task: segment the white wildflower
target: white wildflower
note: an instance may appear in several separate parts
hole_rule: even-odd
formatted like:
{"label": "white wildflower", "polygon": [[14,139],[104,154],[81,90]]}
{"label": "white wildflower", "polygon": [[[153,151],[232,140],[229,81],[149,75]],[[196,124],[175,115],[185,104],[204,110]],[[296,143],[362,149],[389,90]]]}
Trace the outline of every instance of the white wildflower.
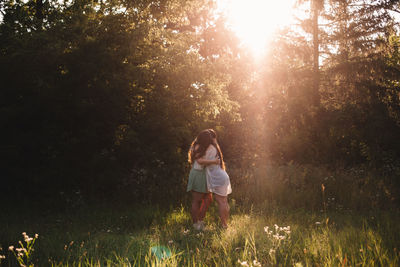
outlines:
{"label": "white wildflower", "polygon": [[0,255],[0,259],[5,259],[5,256],[4,255]]}
{"label": "white wildflower", "polygon": [[9,246],[9,250],[12,251],[14,250],[14,246]]}
{"label": "white wildflower", "polygon": [[169,239],[168,244],[173,244],[173,240],[170,240]]}
{"label": "white wildflower", "polygon": [[238,263],[242,266],[245,266],[249,267],[249,263],[248,265],[247,261],[243,261],[243,262],[238,259]]}
{"label": "white wildflower", "polygon": [[277,251],[273,249],[270,249],[269,254],[271,255],[275,253]]}
{"label": "white wildflower", "polygon": [[316,225],[321,225],[321,222],[315,222]]}
{"label": "white wildflower", "polygon": [[185,229],[183,232],[184,236],[185,235],[189,234],[190,230],[189,229]]}

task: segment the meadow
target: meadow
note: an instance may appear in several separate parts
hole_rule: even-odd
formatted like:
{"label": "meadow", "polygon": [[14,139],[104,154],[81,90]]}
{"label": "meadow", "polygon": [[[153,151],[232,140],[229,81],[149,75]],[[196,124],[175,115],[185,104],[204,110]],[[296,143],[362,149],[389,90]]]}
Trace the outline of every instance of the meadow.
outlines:
{"label": "meadow", "polygon": [[[309,212],[303,209],[288,210],[274,206],[266,202],[256,205],[244,202],[237,203],[232,197],[230,201],[231,211],[230,225],[226,230],[219,227],[216,204],[212,205],[205,220],[207,224],[205,231],[199,232],[192,228],[189,210],[189,201],[181,205],[163,207],[155,205],[103,204],[84,205],[77,207],[48,213],[14,207],[9,207],[0,221],[0,234],[2,266],[18,266],[17,260],[8,246],[14,246],[14,250],[26,244],[22,235],[23,231],[29,236],[38,235],[28,260],[25,255],[20,254],[23,265],[48,266],[398,266],[400,258],[400,227],[398,223],[400,216],[398,212],[372,210],[365,212],[350,210]],[[160,260],[151,252],[151,248],[160,245],[169,248],[172,252],[171,256]]]}

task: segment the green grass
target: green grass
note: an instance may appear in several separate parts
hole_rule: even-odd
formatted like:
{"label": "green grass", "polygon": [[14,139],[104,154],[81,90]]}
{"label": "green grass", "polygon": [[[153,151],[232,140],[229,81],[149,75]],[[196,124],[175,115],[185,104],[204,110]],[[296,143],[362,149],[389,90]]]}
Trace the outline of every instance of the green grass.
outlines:
{"label": "green grass", "polygon": [[[396,212],[372,212],[362,215],[355,212],[313,213],[301,210],[283,210],[258,207],[236,206],[231,203],[232,209],[229,228],[225,230],[219,227],[216,206],[212,207],[206,218],[207,228],[204,232],[197,232],[191,228],[190,215],[186,206],[164,209],[149,206],[118,208],[107,206],[100,206],[93,208],[82,208],[78,210],[38,216],[18,210],[10,213],[0,221],[0,243],[3,249],[0,253],[7,258],[1,263],[5,266],[15,266],[16,262],[12,254],[6,250],[11,245],[18,246],[18,240],[22,240],[21,232],[27,232],[29,236],[39,233],[32,261],[38,266],[211,266],[241,266],[241,264],[268,266],[399,266],[400,232],[400,215]],[[150,248],[156,245],[165,245],[173,251],[171,258],[164,260],[159,260],[150,253]],[[286,238],[278,241],[275,230],[275,224],[281,227],[290,225],[290,233],[278,232]],[[269,234],[264,231],[266,225],[273,231]]]}

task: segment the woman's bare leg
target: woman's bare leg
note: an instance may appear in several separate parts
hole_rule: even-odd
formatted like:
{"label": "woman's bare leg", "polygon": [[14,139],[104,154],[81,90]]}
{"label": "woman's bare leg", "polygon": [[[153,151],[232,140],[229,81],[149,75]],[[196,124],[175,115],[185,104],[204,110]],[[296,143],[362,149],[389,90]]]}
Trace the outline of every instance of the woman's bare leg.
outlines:
{"label": "woman's bare leg", "polygon": [[222,196],[215,194],[214,196],[217,203],[218,203],[219,213],[219,214],[221,221],[222,226],[225,228],[227,227],[227,223],[229,216],[229,205],[227,200],[227,196]]}
{"label": "woman's bare leg", "polygon": [[199,218],[198,216],[199,221],[203,221],[205,217],[207,211],[212,202],[212,194],[210,193],[207,193],[203,194],[203,196],[202,201],[199,212]]}
{"label": "woman's bare leg", "polygon": [[193,222],[193,223],[197,223],[199,220],[199,214],[201,202],[203,197],[203,193],[199,193],[199,192],[192,191],[192,201],[191,214]]}

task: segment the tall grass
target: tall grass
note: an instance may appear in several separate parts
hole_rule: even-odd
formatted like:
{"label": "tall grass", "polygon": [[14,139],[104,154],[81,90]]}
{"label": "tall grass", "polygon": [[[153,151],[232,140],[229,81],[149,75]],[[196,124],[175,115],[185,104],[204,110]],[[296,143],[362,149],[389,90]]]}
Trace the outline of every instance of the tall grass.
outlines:
{"label": "tall grass", "polygon": [[[219,227],[216,207],[212,206],[206,218],[207,228],[202,233],[191,229],[190,215],[186,207],[163,209],[152,206],[134,207],[122,209],[114,209],[113,207],[85,208],[69,214],[58,214],[18,221],[20,214],[16,212],[15,217],[9,216],[7,222],[1,221],[0,227],[7,230],[0,233],[1,246],[5,248],[16,243],[22,231],[40,233],[32,260],[38,266],[219,266],[399,266],[400,230],[398,213],[377,212],[363,215],[350,211],[307,212],[303,210],[293,210],[273,209],[269,206],[251,206],[239,205],[231,200],[232,212],[229,228],[225,230]],[[163,245],[171,248],[172,254],[170,258],[161,260],[152,255],[150,248],[158,245]],[[14,266],[16,262],[10,253],[6,253],[5,266]]]}

